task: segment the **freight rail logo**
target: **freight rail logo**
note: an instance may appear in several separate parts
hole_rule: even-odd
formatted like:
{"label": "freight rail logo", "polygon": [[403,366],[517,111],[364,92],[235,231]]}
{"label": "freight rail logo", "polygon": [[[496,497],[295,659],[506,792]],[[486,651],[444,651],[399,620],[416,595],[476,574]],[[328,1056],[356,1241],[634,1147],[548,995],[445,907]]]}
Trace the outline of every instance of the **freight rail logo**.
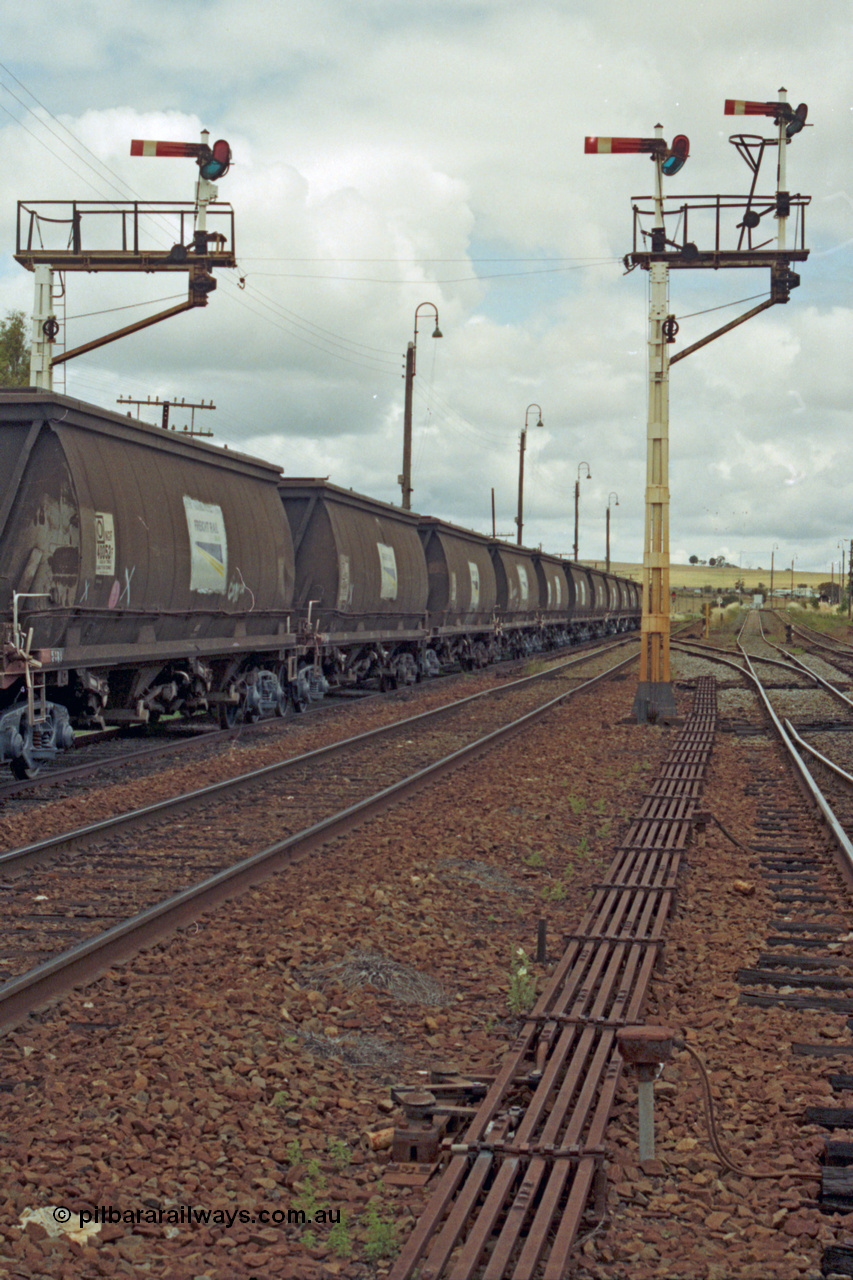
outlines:
{"label": "freight rail logo", "polygon": [[223,513],[219,506],[205,503],[185,495],[183,499],[188,532],[190,552],[190,590],[205,594],[224,594],[227,574],[227,540]]}

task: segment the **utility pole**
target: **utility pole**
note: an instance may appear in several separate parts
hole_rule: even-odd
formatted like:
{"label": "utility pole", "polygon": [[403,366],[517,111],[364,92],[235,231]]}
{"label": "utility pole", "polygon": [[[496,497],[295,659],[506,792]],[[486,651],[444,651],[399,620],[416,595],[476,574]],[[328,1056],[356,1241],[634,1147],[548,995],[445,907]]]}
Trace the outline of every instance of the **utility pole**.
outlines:
{"label": "utility pole", "polygon": [[543,427],[541,406],[532,402],[527,408],[525,418],[525,424],[520,435],[519,459],[518,501],[516,521],[517,529],[517,545],[522,546],[523,512],[523,490],[524,468],[524,457],[526,446],[528,426],[528,416],[531,409],[536,409],[538,413],[537,427]]}
{"label": "utility pole", "polygon": [[434,303],[425,302],[418,305],[415,311],[414,332],[414,340],[407,346],[404,380],[404,421],[403,470],[398,476],[398,482],[401,486],[402,494],[401,506],[405,510],[411,510],[412,478],[411,472],[412,442],[413,385],[416,372],[416,353],[418,326],[418,313],[424,307],[431,307],[435,312],[435,327],[432,337],[439,338],[443,336],[439,327],[438,309]]}
{"label": "utility pole", "polygon": [[608,496],[606,512],[606,572],[610,574],[610,514],[611,510],[610,503],[610,498],[615,498],[615,505],[619,505],[618,495],[613,490]]}
{"label": "utility pole", "polygon": [[[650,153],[655,169],[655,188],[650,207],[634,198],[634,248],[624,259],[628,273],[638,266],[649,272],[649,373],[644,580],[640,675],[632,713],[640,723],[673,718],[676,710],[670,670],[669,525],[668,457],[669,371],[672,365],[771,306],[788,302],[791,290],[799,285],[799,276],[790,270],[791,263],[806,260],[804,214],[810,198],[788,192],[784,151],[791,139],[805,127],[807,105],[790,108],[784,88],[776,102],[725,101],[724,114],[771,116],[778,129],[777,137],[768,139],[742,133],[729,138],[751,170],[754,178],[747,197],[681,196],[663,197],[662,177],[677,174],[689,157],[689,139],[679,134],[668,147],[660,124],[655,127],[655,138],[586,137],[585,150],[587,154]],[[757,268],[770,267],[770,298],[671,357],[668,351],[678,332],[676,317],[668,313],[668,272],[675,269]],[[776,193],[770,197],[755,194],[764,149],[778,146]],[[766,249],[767,239],[753,246],[753,234],[768,214],[777,220],[776,249]],[[735,220],[734,229],[740,232],[736,248],[727,248],[721,238],[729,215]],[[686,237],[689,229],[708,227],[709,246],[700,248]],[[798,244],[787,246],[786,223],[793,210],[798,216]]]}
{"label": "utility pole", "polygon": [[212,402],[188,402],[184,399],[165,400],[161,401],[159,397],[152,400],[150,396],[145,400],[136,399],[129,397],[116,399],[118,404],[134,405],[140,408],[148,406],[161,406],[162,410],[161,427],[165,430],[176,430],[175,425],[169,426],[170,408],[191,409],[191,422],[189,428],[184,424],[183,432],[191,436],[206,437],[213,437],[213,431],[200,429],[196,431],[194,424],[194,413],[196,409],[215,410],[216,406]]}

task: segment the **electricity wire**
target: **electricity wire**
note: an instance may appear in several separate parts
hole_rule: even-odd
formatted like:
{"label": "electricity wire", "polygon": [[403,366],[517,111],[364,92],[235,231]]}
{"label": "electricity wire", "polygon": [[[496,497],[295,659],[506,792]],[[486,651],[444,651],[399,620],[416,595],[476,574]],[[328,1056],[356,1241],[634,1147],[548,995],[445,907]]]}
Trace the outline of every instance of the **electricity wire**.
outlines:
{"label": "electricity wire", "polygon": [[768,296],[766,291],[758,294],[753,295],[731,302],[684,315],[679,314],[677,318],[681,320],[701,315],[706,314],[733,306],[742,305],[743,303]]}
{"label": "electricity wire", "polygon": [[153,306],[185,297],[185,293],[181,293],[156,299],[149,299],[142,302],[114,307],[92,312],[79,314],[65,317],[65,322],[87,318],[146,306]]}
{"label": "electricity wire", "polygon": [[455,277],[438,277],[429,280],[388,277],[380,277],[328,274],[315,274],[292,272],[253,272],[252,274],[268,278],[329,281],[336,282],[383,284],[386,285],[444,285],[464,283],[478,283],[482,281],[510,279],[542,275],[562,274],[571,271],[586,270],[593,266],[608,266],[622,259],[604,259],[597,262],[585,262],[578,265]]}

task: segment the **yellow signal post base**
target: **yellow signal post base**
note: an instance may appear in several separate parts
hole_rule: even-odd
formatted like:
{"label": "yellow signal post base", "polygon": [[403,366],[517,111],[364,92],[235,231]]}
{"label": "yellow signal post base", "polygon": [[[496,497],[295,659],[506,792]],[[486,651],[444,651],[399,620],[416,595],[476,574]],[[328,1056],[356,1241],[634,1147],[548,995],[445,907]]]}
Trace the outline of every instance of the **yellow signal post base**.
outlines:
{"label": "yellow signal post base", "polygon": [[666,682],[642,681],[637,686],[632,711],[633,718],[639,723],[672,723],[677,717],[677,709],[672,683]]}

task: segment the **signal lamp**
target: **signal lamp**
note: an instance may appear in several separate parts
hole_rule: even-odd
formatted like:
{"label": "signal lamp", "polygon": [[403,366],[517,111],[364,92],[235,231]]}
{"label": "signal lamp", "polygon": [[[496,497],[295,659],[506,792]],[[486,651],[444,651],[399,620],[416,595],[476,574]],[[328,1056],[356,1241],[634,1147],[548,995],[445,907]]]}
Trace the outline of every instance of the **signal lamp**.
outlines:
{"label": "signal lamp", "polygon": [[789,139],[802,130],[805,124],[808,110],[806,103],[800,103],[794,112],[792,118],[786,126],[786,135]]}
{"label": "signal lamp", "polygon": [[673,140],[672,146],[667,153],[662,165],[662,172],[667,176],[672,176],[682,168],[689,155],[689,140],[686,135],[677,135]]}
{"label": "signal lamp", "polygon": [[209,156],[199,156],[199,166],[201,177],[213,182],[224,176],[230,167],[231,157],[231,150],[227,141],[220,139],[214,143]]}

